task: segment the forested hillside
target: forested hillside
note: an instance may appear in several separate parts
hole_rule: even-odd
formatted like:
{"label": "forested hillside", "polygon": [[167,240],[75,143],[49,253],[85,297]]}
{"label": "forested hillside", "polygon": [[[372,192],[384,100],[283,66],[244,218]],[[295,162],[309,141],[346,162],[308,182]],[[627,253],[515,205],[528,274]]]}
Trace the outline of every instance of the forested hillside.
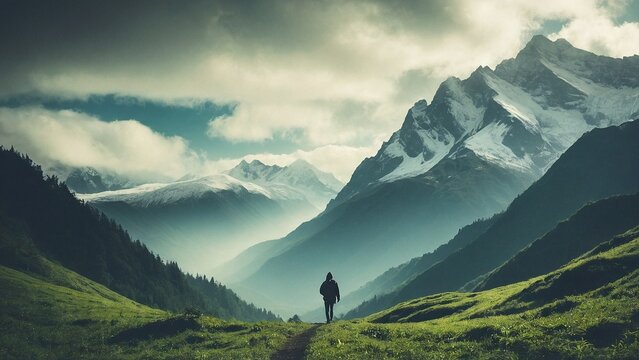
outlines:
{"label": "forested hillside", "polygon": [[163,261],[138,241],[134,241],[120,226],[102,214],[76,199],[56,177],[44,177],[41,169],[28,158],[14,151],[0,148],[0,168],[4,169],[0,181],[0,215],[6,224],[17,224],[9,227],[16,229],[12,238],[30,239],[39,252],[46,257],[133,300],[151,306],[174,311],[192,308],[224,318],[235,318],[245,320],[278,319],[274,314],[245,303],[230,290],[212,279],[183,273],[176,263]]}

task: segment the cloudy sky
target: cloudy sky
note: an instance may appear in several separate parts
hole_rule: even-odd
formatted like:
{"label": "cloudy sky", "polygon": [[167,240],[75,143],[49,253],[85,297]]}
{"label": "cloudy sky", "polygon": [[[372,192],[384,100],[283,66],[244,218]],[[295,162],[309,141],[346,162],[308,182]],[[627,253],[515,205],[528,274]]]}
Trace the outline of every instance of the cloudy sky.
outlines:
{"label": "cloudy sky", "polygon": [[173,179],[188,173],[201,174],[227,169],[244,157],[283,165],[301,157],[347,182],[354,167],[366,156],[370,156],[400,125],[408,108],[420,98],[430,101],[438,84],[448,76],[465,77],[481,64],[493,67],[504,59],[513,57],[535,33],[564,38],[576,46],[603,55],[621,57],[639,53],[639,1],[558,0],[475,0],[281,1],[271,0],[249,1],[56,1],[4,0],[0,6],[0,145],[16,147],[47,167],[89,166],[146,181]]}

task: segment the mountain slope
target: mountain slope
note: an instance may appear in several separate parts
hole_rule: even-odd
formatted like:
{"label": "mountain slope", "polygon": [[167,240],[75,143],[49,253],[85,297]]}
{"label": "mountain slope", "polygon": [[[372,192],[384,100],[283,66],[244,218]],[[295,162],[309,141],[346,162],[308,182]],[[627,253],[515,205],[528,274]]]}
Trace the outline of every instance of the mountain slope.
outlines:
{"label": "mountain slope", "polygon": [[508,284],[526,280],[554,270],[571,260],[590,250],[600,243],[625,230],[639,223],[639,194],[625,196],[619,196],[601,200],[585,206],[575,214],[521,251],[507,262],[489,274],[487,278],[480,283],[475,290],[485,290]]}
{"label": "mountain slope", "polygon": [[95,210],[79,201],[55,178],[44,178],[41,169],[34,165],[28,157],[23,157],[14,151],[0,148],[0,165],[6,172],[0,179],[0,241],[4,260],[16,262],[14,266],[22,264],[28,270],[34,268],[30,259],[39,254],[140,303],[169,310],[181,310],[187,307],[194,307],[211,314],[227,318],[240,318],[249,320],[276,319],[274,315],[244,302],[231,291],[219,284],[205,279],[184,274],[175,263],[165,263],[139,242],[133,242],[121,227]]}
{"label": "mountain slope", "polygon": [[[302,199],[277,201],[261,192],[254,192],[243,187],[232,189],[208,188],[208,185],[200,186],[199,181],[205,182],[205,178],[169,185],[160,189],[141,194],[139,197],[122,199],[115,196],[94,197],[81,196],[93,206],[116,220],[135,237],[142,241],[154,251],[168,258],[183,263],[189,271],[207,272],[244,248],[258,241],[276,237],[316,213],[315,209]],[[173,189],[180,193],[192,184],[198,187],[194,192],[188,191],[171,201]]]}
{"label": "mountain slope", "polygon": [[0,265],[0,290],[4,294],[0,299],[0,322],[4,330],[0,336],[0,355],[3,359],[74,358],[87,351],[81,345],[96,342],[96,338],[103,337],[107,326],[113,331],[158,319],[167,315],[164,311],[150,308],[130,300],[100,285],[58,265],[44,261],[51,275],[45,276],[21,271]]}
{"label": "mountain slope", "polygon": [[[449,255],[473,241],[494,223],[500,217],[494,216],[488,219],[482,219],[475,222],[460,229],[453,239],[446,243],[440,246],[434,251],[412,259],[410,261],[390,269],[358,289],[352,292],[343,295],[339,305],[340,313],[346,313],[359,305],[366,300],[381,295],[392,292],[401,286],[426,270],[436,263],[443,260]],[[310,321],[321,321],[324,314],[324,308],[322,307],[310,313],[304,314],[303,319]]]}
{"label": "mountain slope", "polygon": [[309,327],[305,324],[277,322],[244,323],[236,321],[226,321],[207,316],[200,316],[192,311],[179,314],[173,314],[139,304],[55,263],[39,258],[40,265],[47,270],[39,273],[0,265],[0,325],[3,330],[0,334],[0,357],[7,360],[20,359],[72,359],[86,357],[93,359],[128,359],[153,358],[189,359],[205,356],[217,359],[268,359],[291,336],[298,334]]}
{"label": "mountain slope", "polygon": [[[282,236],[301,223],[318,213],[321,202],[325,203],[337,192],[327,187],[318,189],[321,183],[309,165],[305,167],[301,165],[286,167],[268,166],[256,161],[250,164],[243,162],[227,173],[161,184],[148,184],[129,189],[91,194],[82,194],[78,196],[120,223],[124,228],[154,251],[166,258],[177,261],[190,271],[208,273],[246,248],[256,243]],[[240,175],[240,170],[244,171],[244,180]],[[300,186],[301,179],[307,181]]]}
{"label": "mountain slope", "polygon": [[489,229],[468,245],[427,270],[395,292],[366,303],[355,310],[351,316],[371,313],[405,300],[435,293],[457,290],[469,282],[501,265],[526,246],[555,227],[559,222],[567,218],[589,202],[620,194],[633,194],[639,192],[639,144],[636,140],[639,135],[639,120],[617,126],[593,130],[582,137],[557,160],[544,176],[513,201],[506,211]]}
{"label": "mountain slope", "polygon": [[[346,288],[357,288],[389,268],[434,249],[452,237],[461,227],[504,210],[513,199],[539,178],[560,155],[585,132],[593,128],[621,124],[638,112],[636,99],[639,94],[639,56],[616,59],[596,55],[573,47],[562,39],[554,42],[538,35],[513,59],[505,61],[494,69],[480,67],[465,80],[450,78],[441,84],[431,103],[419,101],[408,112],[400,129],[385,142],[376,155],[363,161],[355,171],[350,181],[329,204],[323,215],[313,219],[315,232],[300,236],[293,231],[294,243],[286,237],[274,253],[266,251],[258,262],[264,265],[236,285],[262,293],[276,303],[291,306],[313,302],[312,284],[320,274],[309,269],[331,270]],[[305,290],[290,298],[283,295],[284,289],[265,286],[285,277],[293,287]],[[317,253],[331,256],[318,257]]]}
{"label": "mountain slope", "polygon": [[588,359],[635,359],[639,350],[639,310],[636,305],[639,290],[639,229],[635,229],[599,246],[589,253],[554,272],[526,281],[482,292],[468,293],[445,293],[412,300],[354,322],[343,321],[320,329],[309,350],[310,359],[334,358],[365,359],[372,357],[417,359],[444,358],[457,358]]}

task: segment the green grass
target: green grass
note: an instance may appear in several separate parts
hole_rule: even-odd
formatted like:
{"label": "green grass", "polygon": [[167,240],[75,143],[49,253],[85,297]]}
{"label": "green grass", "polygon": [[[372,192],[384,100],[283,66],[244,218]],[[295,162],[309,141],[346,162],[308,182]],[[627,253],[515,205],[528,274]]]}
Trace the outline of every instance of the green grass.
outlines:
{"label": "green grass", "polygon": [[[599,358],[632,359],[639,355],[639,236],[627,233],[553,272],[530,280],[478,293],[443,293],[409,301],[363,319],[351,321],[339,321],[319,328],[307,351],[309,359],[446,359],[455,358],[506,359],[513,358],[586,359]],[[308,324],[276,322],[245,323],[189,314],[173,314],[143,306],[81,276],[44,259],[40,259],[37,273],[22,272],[0,265],[0,359],[42,358],[141,359],[267,359],[282,347],[288,338],[309,328]]]}
{"label": "green grass", "polygon": [[373,357],[380,359],[436,359],[463,358],[504,359],[513,358],[588,359],[595,358],[636,359],[639,352],[639,238],[630,241],[608,250],[604,248],[577,259],[555,272],[523,282],[479,293],[445,293],[412,300],[358,321],[338,322],[320,329],[309,350],[309,359],[363,359]]}
{"label": "green grass", "polygon": [[[0,359],[74,359],[78,358],[97,359],[140,359],[144,358],[163,359],[268,359],[272,353],[281,347],[287,338],[308,328],[308,324],[292,324],[276,322],[246,323],[220,320],[212,317],[172,314],[142,305],[117,294],[104,287],[58,265],[42,260],[47,270],[45,276],[17,271],[0,265]],[[164,334],[148,324],[168,323],[169,327],[180,319],[188,319],[190,326],[172,334]],[[141,336],[118,340],[118,335],[136,328]]]}

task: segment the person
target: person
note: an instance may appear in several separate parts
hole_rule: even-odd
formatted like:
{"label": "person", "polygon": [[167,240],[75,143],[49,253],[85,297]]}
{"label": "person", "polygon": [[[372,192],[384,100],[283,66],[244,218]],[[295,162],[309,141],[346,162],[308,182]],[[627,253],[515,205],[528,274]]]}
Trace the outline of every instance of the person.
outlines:
{"label": "person", "polygon": [[326,276],[326,280],[321,284],[320,289],[320,293],[323,297],[325,307],[326,323],[330,323],[333,318],[333,307],[335,303],[340,301],[340,297],[339,288],[337,282],[333,278],[333,276],[330,271]]}

